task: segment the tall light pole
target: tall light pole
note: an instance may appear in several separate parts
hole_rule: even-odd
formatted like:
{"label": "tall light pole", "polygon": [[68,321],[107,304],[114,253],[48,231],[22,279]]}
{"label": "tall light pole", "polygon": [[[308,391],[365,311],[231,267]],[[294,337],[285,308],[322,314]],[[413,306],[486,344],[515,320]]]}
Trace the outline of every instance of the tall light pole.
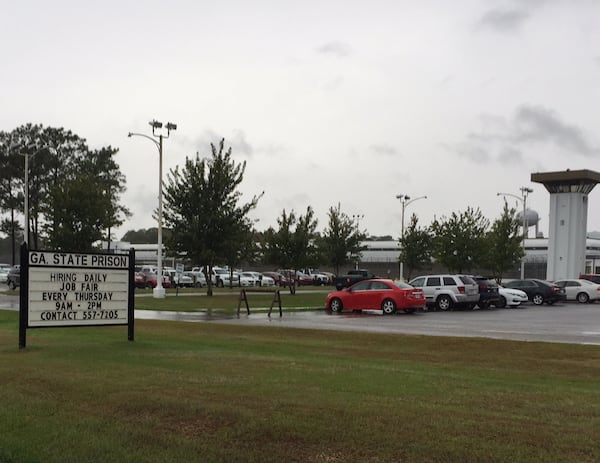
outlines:
{"label": "tall light pole", "polygon": [[[363,217],[364,219],[364,214],[356,214],[352,215],[352,217],[356,222],[356,228],[357,240],[360,234],[360,221]],[[355,264],[355,269],[358,270],[359,265],[359,261],[358,252],[357,254]],[[359,243],[357,241],[357,247]]]}
{"label": "tall light pole", "polygon": [[523,256],[521,260],[521,280],[525,279],[525,240],[527,236],[526,204],[528,194],[533,192],[533,189],[526,187],[520,187],[521,197],[510,193],[497,193],[497,196],[509,196],[517,199],[522,202],[523,206],[522,221],[522,246]]}
{"label": "tall light pole", "polygon": [[[401,239],[405,238],[404,237],[404,224],[405,208],[410,204],[418,200],[423,199],[427,199],[427,196],[422,196],[415,198],[411,199],[411,197],[407,195],[403,194],[396,195],[396,199],[399,199],[401,203]],[[399,279],[403,281],[403,259],[400,259],[399,270]]]}
{"label": "tall light pole", "polygon": [[[23,242],[29,246],[29,177],[29,159],[30,155],[28,151],[29,148],[36,147],[36,145],[28,145],[24,152],[18,153],[24,156],[24,225]],[[32,157],[47,148],[43,147],[38,149],[31,155]]]}
{"label": "tall light pole", "polygon": [[162,234],[163,212],[162,175],[163,139],[169,138],[170,132],[177,129],[177,125],[170,122],[164,125],[167,132],[166,136],[161,133],[157,134],[155,130],[163,128],[163,123],[152,119],[149,124],[152,128],[152,137],[145,134],[129,132],[127,137],[138,136],[143,137],[153,142],[157,148],[159,153],[159,186],[158,201],[159,205],[158,218],[157,261],[157,284],[153,291],[153,298],[163,298],[167,295],[162,284],[163,275],[162,274]]}

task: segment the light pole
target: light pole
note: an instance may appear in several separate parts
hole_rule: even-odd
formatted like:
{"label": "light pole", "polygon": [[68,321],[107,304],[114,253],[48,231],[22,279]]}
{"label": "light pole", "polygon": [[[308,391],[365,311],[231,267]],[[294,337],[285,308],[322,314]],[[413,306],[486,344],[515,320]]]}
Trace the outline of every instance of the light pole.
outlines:
{"label": "light pole", "polygon": [[[404,237],[404,224],[405,208],[410,204],[418,200],[423,199],[427,199],[427,196],[422,196],[415,198],[411,199],[411,197],[407,195],[403,194],[399,194],[395,197],[400,200],[401,204],[401,239],[405,238]],[[399,279],[403,281],[403,259],[400,259],[399,270]]]}
{"label": "light pole", "polygon": [[177,130],[177,125],[170,122],[164,125],[167,131],[166,136],[161,133],[157,134],[154,132],[163,127],[163,123],[153,120],[148,123],[152,128],[152,137],[145,134],[129,132],[127,137],[138,136],[143,137],[153,142],[159,151],[159,188],[158,201],[159,205],[158,218],[157,261],[157,284],[153,291],[153,298],[163,298],[167,295],[162,284],[163,275],[162,274],[162,230],[163,214],[162,173],[163,138],[168,138],[171,130]]}
{"label": "light pole", "polygon": [[[24,156],[24,225],[23,242],[29,246],[29,155],[28,148],[37,147],[34,145],[27,145],[24,153],[18,153]],[[46,148],[46,147],[40,148],[31,155],[33,157]]]}
{"label": "light pole", "polygon": [[522,202],[523,206],[522,221],[522,235],[523,233],[522,244],[523,256],[521,260],[521,280],[525,279],[525,240],[527,236],[526,204],[528,194],[533,192],[533,189],[526,187],[520,187],[521,197],[510,193],[497,193],[497,196],[510,196]]}
{"label": "light pole", "polygon": [[[360,233],[360,221],[363,217],[364,219],[364,214],[354,214],[353,216],[352,214],[353,222],[355,219],[356,223],[356,229],[357,239],[358,240]],[[359,266],[359,260],[358,251],[357,253],[355,263],[355,269],[358,270]],[[357,247],[359,247],[359,242],[357,241]]]}

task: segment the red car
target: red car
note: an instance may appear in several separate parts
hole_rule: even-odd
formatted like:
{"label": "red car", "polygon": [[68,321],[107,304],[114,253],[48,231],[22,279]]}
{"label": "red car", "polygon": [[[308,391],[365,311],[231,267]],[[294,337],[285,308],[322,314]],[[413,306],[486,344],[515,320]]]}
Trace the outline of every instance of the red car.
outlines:
{"label": "red car", "polygon": [[[157,285],[157,274],[155,273],[147,273],[145,277],[145,284],[146,288],[155,288]],[[163,275],[162,284],[163,288],[171,288],[171,283],[169,278]]]}
{"label": "red car", "polygon": [[340,313],[344,310],[354,310],[371,309],[382,310],[384,315],[392,315],[399,309],[407,313],[426,308],[426,299],[422,289],[415,288],[403,282],[384,279],[369,279],[360,281],[348,288],[333,292],[328,295],[326,301],[326,308],[335,313]]}

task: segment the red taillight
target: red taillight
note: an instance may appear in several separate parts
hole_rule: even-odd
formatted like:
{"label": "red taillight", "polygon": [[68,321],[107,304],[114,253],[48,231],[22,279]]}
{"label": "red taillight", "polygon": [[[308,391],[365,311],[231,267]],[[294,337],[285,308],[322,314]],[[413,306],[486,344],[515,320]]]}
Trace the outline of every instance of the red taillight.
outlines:
{"label": "red taillight", "polygon": [[463,286],[458,286],[457,288],[460,293],[463,294],[465,293],[465,287]]}

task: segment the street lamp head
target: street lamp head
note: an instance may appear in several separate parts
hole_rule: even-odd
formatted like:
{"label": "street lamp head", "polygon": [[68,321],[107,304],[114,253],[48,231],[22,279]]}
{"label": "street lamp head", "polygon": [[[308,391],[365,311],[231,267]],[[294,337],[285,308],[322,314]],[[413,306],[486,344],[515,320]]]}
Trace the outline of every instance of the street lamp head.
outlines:
{"label": "street lamp head", "polygon": [[520,187],[521,191],[525,194],[526,193],[532,193],[533,191],[533,189],[526,187]]}
{"label": "street lamp head", "polygon": [[169,122],[165,126],[168,131],[175,130],[177,129],[177,125],[173,123]]}
{"label": "street lamp head", "polygon": [[128,135],[128,137],[132,137],[133,133],[131,132],[129,132]]}
{"label": "street lamp head", "polygon": [[163,123],[155,120],[153,120],[149,122],[149,125],[154,129],[152,130],[162,128]]}

